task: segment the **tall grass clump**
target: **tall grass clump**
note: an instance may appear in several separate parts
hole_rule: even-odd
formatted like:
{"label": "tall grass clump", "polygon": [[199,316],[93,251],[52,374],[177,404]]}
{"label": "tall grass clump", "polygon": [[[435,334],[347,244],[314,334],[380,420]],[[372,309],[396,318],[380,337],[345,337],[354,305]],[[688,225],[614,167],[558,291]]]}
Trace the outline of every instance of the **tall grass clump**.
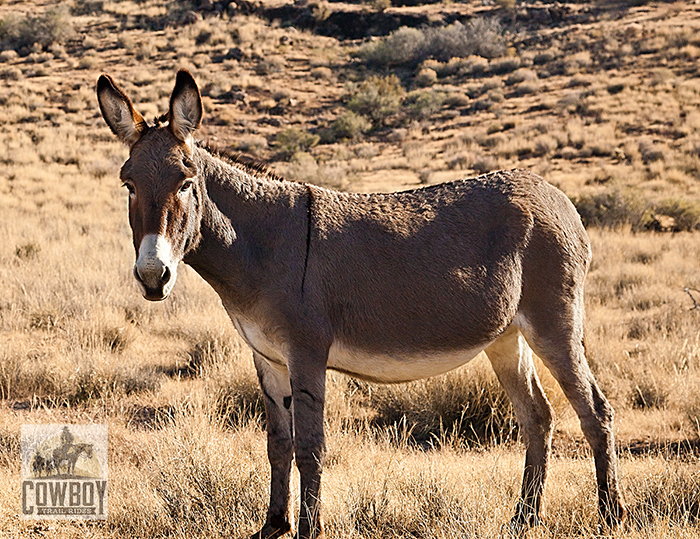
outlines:
{"label": "tall grass clump", "polygon": [[64,42],[73,32],[73,28],[69,8],[63,4],[49,9],[43,15],[21,17],[16,15],[11,15],[0,21],[0,49],[13,49],[19,52],[28,52],[35,44],[46,50],[52,44]]}
{"label": "tall grass clump", "polygon": [[420,446],[489,445],[496,443],[503,443],[516,437],[517,423],[508,397],[493,374],[485,368],[478,369],[461,369],[442,376],[395,386],[375,386],[369,394],[368,406],[377,412],[371,421],[373,427],[382,430],[389,428],[404,430],[402,437],[408,442]]}
{"label": "tall grass clump", "polygon": [[[149,530],[152,536],[158,534],[202,537],[239,536],[247,529],[246,537],[252,532],[255,524],[263,521],[266,501],[260,487],[266,480],[261,475],[262,458],[255,459],[244,446],[250,434],[241,432],[243,440],[226,434],[196,416],[187,423],[175,426],[165,440],[155,446],[151,452],[152,465],[148,481],[152,490],[160,501],[160,514],[154,516],[162,528],[158,530]],[[127,525],[132,526],[137,523],[132,522]],[[149,523],[141,523],[148,528]]]}
{"label": "tall grass clump", "polygon": [[74,406],[110,398],[157,391],[162,383],[160,375],[147,368],[101,362],[85,356],[78,356],[57,366],[48,356],[37,354],[22,355],[0,355],[0,399],[27,399],[47,405],[65,405]]}
{"label": "tall grass clump", "polygon": [[382,41],[369,43],[360,48],[358,55],[370,65],[381,69],[400,66],[413,67],[428,59],[434,59],[445,63],[456,57],[466,58],[472,54],[486,58],[494,58],[504,54],[506,46],[502,28],[497,20],[476,18],[466,24],[456,22],[445,27],[420,29],[401,27]]}
{"label": "tall grass clump", "polygon": [[390,538],[430,538],[446,536],[456,529],[468,529],[469,516],[462,494],[450,482],[434,473],[409,471],[404,474],[387,478],[383,486],[373,481],[360,481],[353,485],[347,496],[347,513],[350,517],[351,530],[360,537],[371,538],[379,537]]}
{"label": "tall grass clump", "polygon": [[628,478],[627,483],[627,492],[629,519],[631,525],[640,529],[659,523],[678,525],[682,527],[692,526],[696,527],[700,522],[700,475],[675,463],[669,463],[664,470],[651,470],[647,473]]}

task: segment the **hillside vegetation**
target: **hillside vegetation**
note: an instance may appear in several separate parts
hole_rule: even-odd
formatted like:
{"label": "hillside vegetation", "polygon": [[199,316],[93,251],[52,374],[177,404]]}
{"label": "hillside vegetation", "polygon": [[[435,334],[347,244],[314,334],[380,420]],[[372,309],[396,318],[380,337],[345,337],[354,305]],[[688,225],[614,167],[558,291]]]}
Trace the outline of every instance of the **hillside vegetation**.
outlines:
{"label": "hillside vegetation", "polygon": [[[562,3],[494,2],[342,2],[105,0],[55,1],[0,2],[0,473],[0,537],[247,537],[261,526],[266,508],[269,470],[265,452],[264,413],[250,354],[228,321],[216,295],[190,268],[184,268],[171,298],[159,305],[142,300],[131,274],[134,254],[118,172],[128,153],[105,127],[93,88],[100,72],[110,73],[148,119],[166,112],[177,68],[191,69],[204,95],[205,117],[200,137],[215,147],[257,156],[284,176],[344,190],[389,192],[515,166],[533,169],[573,199],[591,235],[595,259],[587,282],[587,347],[593,370],[615,409],[623,489],[631,515],[620,537],[700,537],[700,307],[700,7],[694,4],[634,1]],[[442,378],[383,387],[329,373],[327,409],[328,459],[323,494],[328,537],[383,538],[501,537],[519,494],[524,455],[510,405],[482,356]],[[110,429],[109,523],[20,521],[19,434],[22,423],[106,422]],[[527,537],[590,537],[598,534],[593,463],[573,412],[546,368],[537,366],[557,415],[544,522]]]}

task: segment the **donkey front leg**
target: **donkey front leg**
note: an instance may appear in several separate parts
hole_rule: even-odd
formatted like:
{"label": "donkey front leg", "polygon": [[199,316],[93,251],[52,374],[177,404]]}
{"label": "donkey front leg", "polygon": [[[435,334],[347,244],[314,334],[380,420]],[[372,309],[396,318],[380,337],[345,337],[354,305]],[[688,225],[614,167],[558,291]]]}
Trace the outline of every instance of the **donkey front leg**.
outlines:
{"label": "donkey front leg", "polygon": [[298,539],[313,539],[323,537],[320,496],[321,492],[321,475],[325,451],[324,425],[325,375],[327,355],[307,351],[301,354],[293,354],[290,363],[293,403],[294,437],[294,448],[295,460],[300,476],[301,487],[300,510],[298,525]]}
{"label": "donkey front leg", "polygon": [[263,395],[266,414],[268,441],[268,457],[271,467],[270,502],[266,520],[262,529],[250,539],[274,539],[280,537],[290,531],[292,527],[289,515],[290,479],[291,464],[293,455],[292,396],[288,368],[270,362],[255,352],[254,361]]}

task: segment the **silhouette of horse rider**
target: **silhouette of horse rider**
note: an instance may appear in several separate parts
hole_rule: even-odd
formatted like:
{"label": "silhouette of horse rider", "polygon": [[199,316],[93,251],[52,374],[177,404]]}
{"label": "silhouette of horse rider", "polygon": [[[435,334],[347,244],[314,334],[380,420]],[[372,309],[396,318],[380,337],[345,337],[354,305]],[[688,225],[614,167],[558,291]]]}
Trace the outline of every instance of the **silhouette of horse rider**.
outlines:
{"label": "silhouette of horse rider", "polygon": [[88,444],[84,443],[74,444],[74,436],[69,430],[67,426],[64,426],[61,435],[61,445],[53,450],[53,454],[54,464],[58,475],[62,462],[66,461],[68,465],[66,472],[69,475],[75,475],[75,466],[80,454],[85,453],[88,458],[92,458],[92,444]]}

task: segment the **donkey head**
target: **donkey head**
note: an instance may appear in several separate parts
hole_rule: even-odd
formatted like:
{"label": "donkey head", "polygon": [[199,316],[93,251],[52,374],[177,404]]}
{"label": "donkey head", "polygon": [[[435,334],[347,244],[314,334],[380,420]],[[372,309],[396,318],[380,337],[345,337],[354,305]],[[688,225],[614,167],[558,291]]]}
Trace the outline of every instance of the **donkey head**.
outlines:
{"label": "donkey head", "polygon": [[133,272],[145,298],[154,301],[166,299],[176,282],[178,264],[189,251],[196,247],[199,240],[202,209],[202,186],[195,161],[193,134],[200,125],[203,112],[200,93],[191,74],[183,69],[177,75],[175,87],[171,95],[169,113],[150,127],[133,106],[131,101],[107,74],[100,76],[97,85],[97,95],[103,117],[114,134],[130,147],[130,155],[120,171],[121,180],[129,192],[129,217],[137,259]]}

